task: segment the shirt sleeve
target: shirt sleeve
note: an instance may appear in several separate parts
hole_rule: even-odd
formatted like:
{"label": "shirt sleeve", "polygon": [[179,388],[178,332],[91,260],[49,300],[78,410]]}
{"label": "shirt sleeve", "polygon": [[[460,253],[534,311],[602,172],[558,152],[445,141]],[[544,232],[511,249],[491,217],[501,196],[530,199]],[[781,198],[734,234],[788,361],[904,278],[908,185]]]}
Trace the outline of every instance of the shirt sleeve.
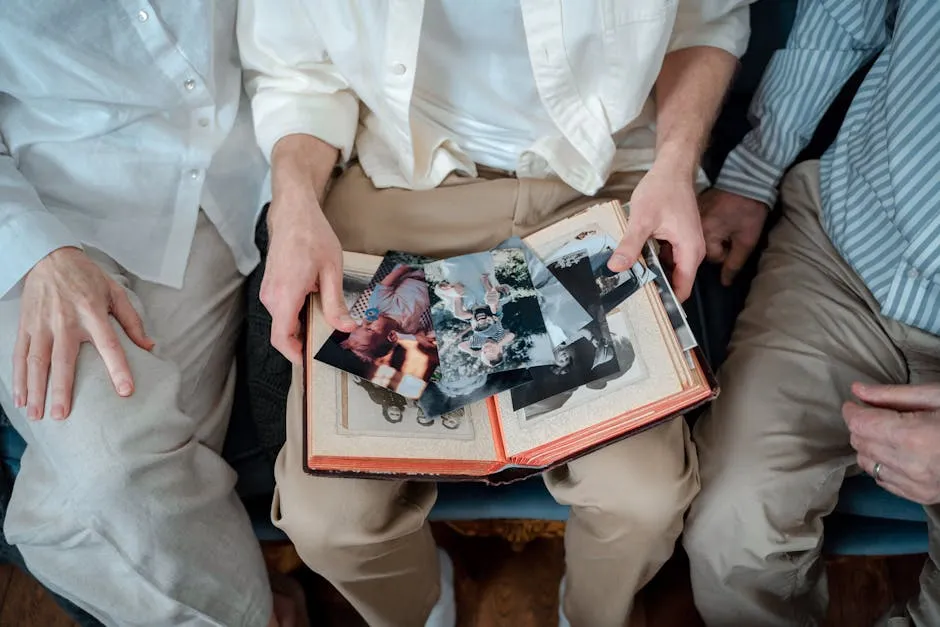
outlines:
{"label": "shirt sleeve", "polygon": [[359,108],[358,99],[347,82],[331,61],[324,43],[310,17],[308,4],[300,0],[238,0],[237,34],[246,90],[251,99],[255,130],[259,145],[269,161],[274,146],[282,137],[292,134],[306,134],[317,138],[339,149],[345,162],[350,158],[358,125]]}
{"label": "shirt sleeve", "polygon": [[0,298],[10,295],[13,289],[36,263],[55,250],[67,246],[79,247],[80,243],[64,224],[46,209],[35,189],[19,171],[1,135],[0,138],[0,252]]}
{"label": "shirt sleeve", "polygon": [[886,20],[886,0],[804,0],[799,3],[793,27],[785,47],[775,52],[750,105],[749,115],[753,128],[728,156],[716,181],[715,187],[763,202],[772,207],[776,202],[777,187],[784,172],[810,141],[822,117],[849,78],[863,65],[881,50],[887,41]]}
{"label": "shirt sleeve", "polygon": [[706,46],[720,48],[739,58],[746,52],[750,31],[749,0],[680,0],[672,33],[667,52],[672,52],[680,49],[698,46]]}

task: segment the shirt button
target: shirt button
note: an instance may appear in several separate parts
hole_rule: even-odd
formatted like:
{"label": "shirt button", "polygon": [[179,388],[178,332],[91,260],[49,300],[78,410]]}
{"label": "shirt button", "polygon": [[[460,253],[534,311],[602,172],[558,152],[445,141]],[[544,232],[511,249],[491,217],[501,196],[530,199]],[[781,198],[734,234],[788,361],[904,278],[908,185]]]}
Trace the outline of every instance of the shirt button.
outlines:
{"label": "shirt button", "polygon": [[137,15],[137,17],[138,21],[142,23],[147,21],[149,18],[149,14],[145,11],[144,10],[140,10]]}
{"label": "shirt button", "polygon": [[195,180],[199,178],[200,176],[200,171],[197,169],[193,169],[189,171],[189,174],[190,178]]}
{"label": "shirt button", "polygon": [[919,278],[920,274],[918,270],[917,270],[913,268],[909,269],[907,274],[910,279],[915,279]]}
{"label": "shirt button", "polygon": [[391,70],[393,73],[400,76],[405,74],[407,70],[406,66],[401,63],[396,63],[392,65]]}
{"label": "shirt button", "polygon": [[187,79],[183,84],[186,90],[191,91],[195,88],[196,84],[195,80],[191,79]]}
{"label": "shirt button", "polygon": [[201,118],[197,121],[199,126],[204,128],[209,126],[209,120],[206,118]]}

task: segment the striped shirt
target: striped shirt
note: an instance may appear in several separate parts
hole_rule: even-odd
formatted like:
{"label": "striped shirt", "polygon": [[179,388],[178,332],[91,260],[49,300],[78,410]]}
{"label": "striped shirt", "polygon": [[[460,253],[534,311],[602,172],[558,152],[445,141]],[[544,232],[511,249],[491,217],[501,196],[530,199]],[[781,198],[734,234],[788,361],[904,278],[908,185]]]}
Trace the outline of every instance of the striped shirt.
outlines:
{"label": "striped shirt", "polygon": [[822,223],[834,245],[872,291],[885,316],[940,336],[940,0],[801,0],[789,41],[773,56],[750,108],[755,127],[727,158],[715,186],[774,205],[777,184],[788,167],[808,143],[823,114],[850,76],[872,58],[874,62],[853,100],[838,135],[820,160]]}

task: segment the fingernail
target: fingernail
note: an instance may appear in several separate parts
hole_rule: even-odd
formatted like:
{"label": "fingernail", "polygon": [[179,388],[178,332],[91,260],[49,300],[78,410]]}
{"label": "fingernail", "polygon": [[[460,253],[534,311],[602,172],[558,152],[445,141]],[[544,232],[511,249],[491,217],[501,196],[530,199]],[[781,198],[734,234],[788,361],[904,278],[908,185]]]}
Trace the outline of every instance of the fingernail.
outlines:
{"label": "fingernail", "polygon": [[14,404],[15,408],[23,408],[25,405],[25,397],[21,394],[17,393],[14,397]]}
{"label": "fingernail", "polygon": [[624,255],[618,253],[611,256],[609,265],[612,266],[612,269],[623,267],[627,265],[628,261]]}
{"label": "fingernail", "polygon": [[52,408],[51,414],[51,418],[60,420],[65,417],[65,411],[63,405],[59,404],[55,404]]}
{"label": "fingernail", "polygon": [[131,394],[132,388],[131,384],[125,381],[120,383],[118,387],[118,393],[122,396],[127,396]]}
{"label": "fingernail", "polygon": [[27,415],[30,420],[39,420],[41,417],[40,408],[33,406],[28,409]]}

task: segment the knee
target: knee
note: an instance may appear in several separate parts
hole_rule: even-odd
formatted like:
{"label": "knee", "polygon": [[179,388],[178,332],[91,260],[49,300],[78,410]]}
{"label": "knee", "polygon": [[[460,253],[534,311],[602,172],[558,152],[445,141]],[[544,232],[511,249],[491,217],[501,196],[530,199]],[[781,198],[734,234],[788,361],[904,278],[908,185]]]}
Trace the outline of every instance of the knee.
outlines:
{"label": "knee", "polygon": [[[396,482],[306,477],[307,481],[278,484],[272,514],[275,524],[289,536],[301,558],[312,570],[330,578],[346,578],[358,572],[357,565],[388,550],[394,543],[404,541],[422,529],[426,516],[420,509],[404,499]],[[346,567],[354,570],[344,574]]]}
{"label": "knee", "polygon": [[650,542],[668,541],[671,545],[677,539],[682,530],[684,516],[691,500],[698,490],[697,476],[689,474],[681,477],[667,476],[644,477],[643,481],[622,485],[617,489],[608,489],[601,493],[594,503],[573,503],[572,515],[584,524],[589,533],[605,543],[624,542],[634,547],[638,537],[649,538]]}
{"label": "knee", "polygon": [[774,529],[789,526],[782,520],[772,521],[776,516],[772,511],[773,505],[766,491],[769,486],[761,483],[769,478],[758,479],[753,473],[731,472],[724,475],[714,475],[703,483],[701,491],[691,506],[683,534],[683,544],[695,571],[708,571],[725,580],[734,571],[765,559],[770,553],[773,546]]}

